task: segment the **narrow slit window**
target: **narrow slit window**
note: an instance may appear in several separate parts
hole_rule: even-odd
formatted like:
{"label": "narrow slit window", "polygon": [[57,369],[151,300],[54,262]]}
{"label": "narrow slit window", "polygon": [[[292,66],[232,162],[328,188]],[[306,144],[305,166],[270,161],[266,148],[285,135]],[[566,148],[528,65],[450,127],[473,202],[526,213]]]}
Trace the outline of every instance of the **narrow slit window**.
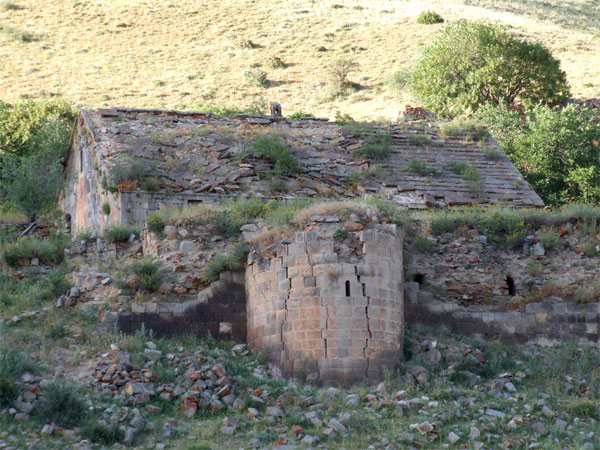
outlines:
{"label": "narrow slit window", "polygon": [[514,280],[511,276],[507,276],[506,279],[506,283],[508,291],[508,295],[511,296],[515,296],[516,294],[516,289],[515,285]]}
{"label": "narrow slit window", "polygon": [[425,276],[426,275],[417,273],[418,274],[414,274],[413,279],[413,281],[418,283],[419,285],[423,285],[425,278]]}
{"label": "narrow slit window", "polygon": [[350,297],[351,293],[350,292],[350,281],[347,280],[345,283],[345,291],[346,297]]}
{"label": "narrow slit window", "polygon": [[83,151],[84,150],[80,149],[80,172],[83,172]]}

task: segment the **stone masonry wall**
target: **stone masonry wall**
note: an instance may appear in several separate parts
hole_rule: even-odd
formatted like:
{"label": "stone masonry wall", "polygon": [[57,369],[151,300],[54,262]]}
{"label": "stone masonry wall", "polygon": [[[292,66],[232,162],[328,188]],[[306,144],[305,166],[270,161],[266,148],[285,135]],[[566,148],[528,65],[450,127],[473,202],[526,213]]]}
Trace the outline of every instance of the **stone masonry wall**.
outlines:
{"label": "stone masonry wall", "polygon": [[105,312],[103,322],[108,329],[116,326],[124,332],[129,333],[135,331],[143,326],[154,331],[159,336],[169,336],[187,334],[202,336],[210,333],[213,337],[233,340],[239,342],[246,342],[246,309],[244,275],[240,273],[230,272],[222,272],[218,281],[212,283],[210,287],[199,293],[196,300],[180,303],[156,302],[132,303],[130,312]]}
{"label": "stone masonry wall", "polygon": [[419,289],[418,283],[408,281],[404,286],[405,310],[405,319],[408,324],[442,325],[448,328],[451,332],[491,339],[500,339],[507,342],[534,343],[548,345],[575,339],[579,339],[600,345],[600,303],[589,303],[585,305],[579,305],[564,302],[557,298],[547,298],[546,301],[527,304],[524,311],[495,311],[490,307],[480,307],[478,311],[470,311],[463,308],[456,303],[436,301],[431,293]]}
{"label": "stone masonry wall", "polygon": [[345,262],[335,251],[332,237],[323,237],[319,230],[297,232],[293,242],[279,245],[274,256],[265,259],[251,253],[246,272],[248,339],[250,347],[263,353],[268,360],[281,368],[284,375],[307,375],[325,384],[351,383],[366,378],[381,378],[385,367],[393,370],[403,357],[403,307],[402,232],[393,225],[384,225],[379,229],[366,229],[358,233],[360,248],[359,258],[348,258],[350,262]]}

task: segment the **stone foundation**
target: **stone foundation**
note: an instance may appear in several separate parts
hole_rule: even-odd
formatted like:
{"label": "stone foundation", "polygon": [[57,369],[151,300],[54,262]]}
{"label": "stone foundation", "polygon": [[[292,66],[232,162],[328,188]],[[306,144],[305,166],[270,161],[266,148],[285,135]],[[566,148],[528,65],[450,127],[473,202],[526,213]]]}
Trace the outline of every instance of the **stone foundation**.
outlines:
{"label": "stone foundation", "polygon": [[292,243],[279,245],[275,255],[265,258],[251,253],[246,272],[248,343],[252,349],[262,352],[270,362],[281,368],[283,375],[299,376],[316,374],[317,381],[328,384],[348,384],[365,379],[381,379],[386,368],[392,371],[403,358],[403,337],[404,333],[403,304],[402,233],[393,225],[385,225],[355,233],[359,245],[357,254],[344,258],[334,251],[334,242],[331,231],[326,235],[324,223],[314,231],[297,232]]}

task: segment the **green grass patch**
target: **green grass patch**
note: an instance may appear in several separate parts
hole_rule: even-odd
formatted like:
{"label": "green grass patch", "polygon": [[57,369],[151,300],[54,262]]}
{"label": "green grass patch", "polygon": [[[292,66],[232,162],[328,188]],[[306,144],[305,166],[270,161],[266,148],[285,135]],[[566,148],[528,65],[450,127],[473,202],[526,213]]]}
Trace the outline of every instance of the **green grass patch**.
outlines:
{"label": "green grass patch", "polygon": [[4,245],[2,251],[3,257],[6,263],[10,267],[17,267],[20,263],[20,261],[34,258],[38,258],[40,263],[50,265],[59,264],[64,258],[64,250],[69,244],[68,237],[63,235],[54,235],[47,239],[42,239],[31,236],[21,238],[15,243]]}
{"label": "green grass patch", "polygon": [[298,162],[296,158],[291,152],[287,145],[283,141],[280,137],[272,135],[266,135],[258,138],[253,142],[252,147],[255,153],[260,156],[274,162],[273,171],[274,174],[280,176],[287,176],[292,175],[298,171]]}
{"label": "green grass patch", "polygon": [[408,170],[422,176],[437,176],[441,175],[442,171],[441,169],[433,167],[429,167],[426,162],[420,160],[414,159],[409,162]]}
{"label": "green grass patch", "polygon": [[140,236],[139,230],[135,228],[123,225],[112,225],[105,229],[102,237],[109,243],[124,242],[128,240],[131,235]]}

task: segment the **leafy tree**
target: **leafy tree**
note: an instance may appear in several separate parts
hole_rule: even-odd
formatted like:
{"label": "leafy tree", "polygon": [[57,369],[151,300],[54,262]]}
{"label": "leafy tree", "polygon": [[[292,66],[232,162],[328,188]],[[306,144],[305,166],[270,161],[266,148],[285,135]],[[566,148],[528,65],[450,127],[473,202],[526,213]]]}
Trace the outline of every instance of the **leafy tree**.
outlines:
{"label": "leafy tree", "polygon": [[0,153],[19,155],[23,155],[32,149],[31,140],[41,128],[45,121],[52,117],[56,117],[64,133],[68,135],[71,131],[76,114],[68,103],[61,100],[46,102],[47,101],[38,102],[30,101],[14,105],[0,101]]}
{"label": "leafy tree", "polygon": [[520,102],[527,106],[543,102],[553,103],[564,100],[568,96],[569,91],[565,73],[560,69],[560,62],[551,55],[550,51],[540,44],[523,41],[509,34],[502,27],[480,24],[474,24],[461,21],[448,25],[432,43],[426,47],[417,61],[411,75],[411,86],[416,95],[422,100],[425,107],[439,113],[454,115],[476,110],[485,103],[501,104],[511,108]]}
{"label": "leafy tree", "polygon": [[54,116],[42,123],[40,128],[34,136],[29,139],[28,145],[29,149],[24,156],[19,157],[15,155],[3,155],[0,176],[0,188],[6,200],[11,203],[33,220],[39,215],[50,211],[54,208],[63,180],[61,163],[69,143],[69,134],[65,132],[61,117]]}
{"label": "leafy tree", "polygon": [[540,105],[530,110],[522,120],[517,112],[491,106],[484,107],[476,114],[484,121],[490,124],[493,136],[501,143],[504,150],[534,189],[547,204],[556,204],[571,200],[600,203],[600,123],[595,111],[572,104],[564,108],[553,108],[546,105]]}

